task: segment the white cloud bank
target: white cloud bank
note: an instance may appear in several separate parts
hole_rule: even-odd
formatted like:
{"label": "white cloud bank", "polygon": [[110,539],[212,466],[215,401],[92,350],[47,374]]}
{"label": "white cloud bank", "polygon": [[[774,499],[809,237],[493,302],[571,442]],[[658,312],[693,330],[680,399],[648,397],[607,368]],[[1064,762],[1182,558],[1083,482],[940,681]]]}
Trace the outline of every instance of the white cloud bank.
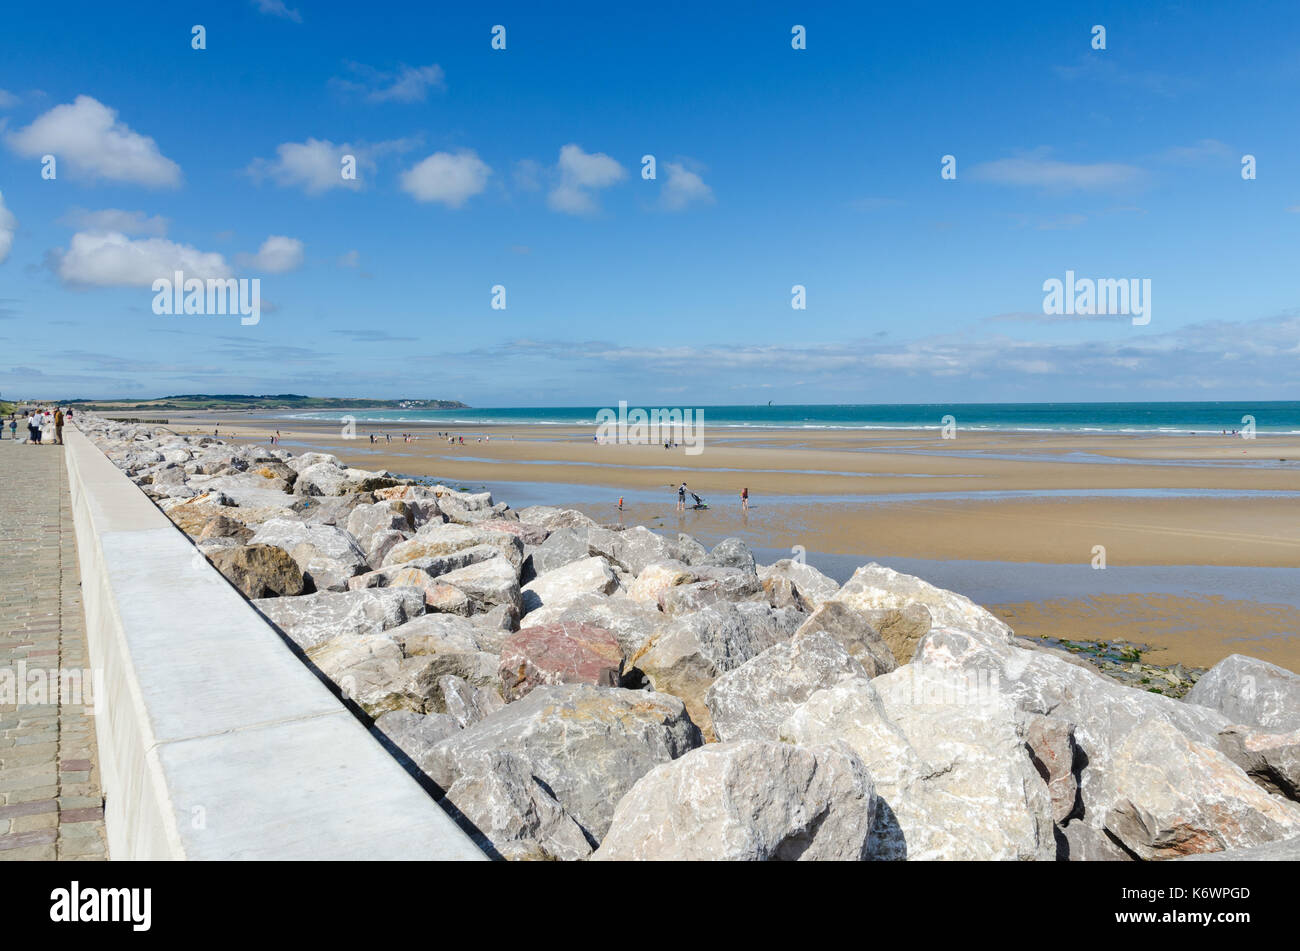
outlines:
{"label": "white cloud bank", "polygon": [[232,275],[222,254],[201,251],[191,246],[156,237],[133,239],[120,232],[106,231],[86,231],[74,234],[67,250],[58,254],[57,273],[64,282],[75,285],[107,287],[122,286],[149,286],[158,278],[170,279],[175,271],[183,271],[187,278],[226,278]]}
{"label": "white cloud bank", "polygon": [[49,153],[57,157],[60,173],[69,168],[74,176],[92,180],[100,179],[157,187],[175,187],[181,183],[181,170],[177,163],[162,155],[154,139],[137,133],[118,120],[116,111],[91,97],[80,94],[73,103],[59,105],[40,116],[30,125],[5,137],[10,148],[21,156],[35,159]]}

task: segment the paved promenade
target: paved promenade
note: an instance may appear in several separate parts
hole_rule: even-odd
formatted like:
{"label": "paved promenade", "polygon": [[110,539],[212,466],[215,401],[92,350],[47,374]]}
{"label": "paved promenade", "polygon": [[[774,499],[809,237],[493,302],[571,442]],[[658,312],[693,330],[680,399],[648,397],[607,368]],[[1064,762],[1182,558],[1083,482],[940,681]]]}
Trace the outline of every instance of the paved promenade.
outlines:
{"label": "paved promenade", "polygon": [[[80,701],[92,699],[76,549],[62,446],[29,446],[9,440],[7,431],[0,445],[0,860],[105,859],[106,853],[93,717]],[[73,672],[87,671],[85,696],[74,687]],[[60,691],[59,672],[68,675],[68,690]]]}

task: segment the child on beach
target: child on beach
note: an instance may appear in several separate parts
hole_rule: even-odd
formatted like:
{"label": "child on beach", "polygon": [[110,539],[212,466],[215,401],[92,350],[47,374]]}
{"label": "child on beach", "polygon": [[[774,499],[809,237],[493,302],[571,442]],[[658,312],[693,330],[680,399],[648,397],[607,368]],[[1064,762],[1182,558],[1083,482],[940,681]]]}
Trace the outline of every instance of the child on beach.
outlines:
{"label": "child on beach", "polygon": [[743,487],[740,498],[741,498],[742,512],[748,512],[749,506],[749,498],[748,487]]}

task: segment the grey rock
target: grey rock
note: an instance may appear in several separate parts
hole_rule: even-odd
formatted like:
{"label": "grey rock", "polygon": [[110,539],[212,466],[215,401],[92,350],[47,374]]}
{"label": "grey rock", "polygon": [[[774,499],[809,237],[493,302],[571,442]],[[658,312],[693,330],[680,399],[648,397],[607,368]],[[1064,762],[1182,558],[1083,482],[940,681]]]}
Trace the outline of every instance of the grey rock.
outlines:
{"label": "grey rock", "polygon": [[289,553],[318,591],[346,591],[348,579],[367,569],[366,555],[349,533],[334,526],[305,523],[294,519],[279,518],[263,522],[249,541],[249,545],[269,545],[281,548]]}
{"label": "grey rock", "polygon": [[817,690],[831,686],[845,678],[869,679],[864,667],[853,658],[839,641],[825,632],[813,631],[772,646],[740,666],[719,676],[708,689],[705,698],[715,733],[722,742],[747,739],[775,739],[782,722]]}
{"label": "grey rock", "polygon": [[[920,604],[927,609],[936,627],[949,627],[983,633],[1009,643],[1012,638],[1011,628],[990,613],[960,594],[938,588],[918,578],[873,563],[858,569],[832,599],[863,612],[899,610],[913,604]],[[900,663],[909,662],[910,658],[899,658]]]}
{"label": "grey rock", "polygon": [[747,544],[742,539],[731,537],[723,540],[711,549],[701,564],[705,566],[711,566],[737,568],[749,574],[756,573],[756,563],[754,557]]}
{"label": "grey rock", "polygon": [[523,587],[521,594],[524,616],[544,606],[567,605],[584,594],[610,594],[618,588],[618,582],[606,558],[595,556],[572,562],[561,567],[538,575],[535,579]]}
{"label": "grey rock", "polygon": [[637,691],[581,685],[539,687],[517,702],[509,705],[439,745],[431,754],[429,774],[439,785],[449,790],[473,756],[498,750],[514,753],[523,759],[530,774],[540,780],[594,841],[606,833],[617,801],[650,769],[701,745],[700,732],[690,720],[680,699]]}
{"label": "grey rock", "polygon": [[1280,731],[1300,730],[1300,675],[1268,662],[1233,653],[1204,674],[1186,695],[1184,701],[1217,710],[1233,722]]}
{"label": "grey rock", "polygon": [[507,751],[493,750],[475,754],[460,764],[461,772],[453,785],[448,789],[443,803],[455,817],[463,817],[471,836],[484,850],[510,860],[582,860],[590,855],[592,846],[582,828],[565,810],[547,788],[532,775],[530,764],[525,758]]}
{"label": "grey rock", "polygon": [[826,601],[812,613],[796,632],[796,636],[819,631],[828,634],[840,643],[864,668],[868,677],[875,677],[897,669],[898,664],[890,648],[870,624],[865,614],[837,601]]}
{"label": "grey rock", "polygon": [[798,747],[772,742],[750,740],[705,746],[648,772],[621,800],[594,860],[858,861],[866,858],[876,806],[872,781],[860,759],[844,746]]}
{"label": "grey rock", "polygon": [[423,594],[416,588],[398,587],[350,592],[325,592],[290,598],[257,599],[251,603],[300,647],[307,651],[335,637],[382,633],[424,613]]}
{"label": "grey rock", "polygon": [[425,715],[406,710],[388,712],[376,719],[371,729],[372,733],[386,748],[399,750],[423,770],[429,755],[435,746],[443,740],[459,732],[459,728],[451,718],[444,714]]}

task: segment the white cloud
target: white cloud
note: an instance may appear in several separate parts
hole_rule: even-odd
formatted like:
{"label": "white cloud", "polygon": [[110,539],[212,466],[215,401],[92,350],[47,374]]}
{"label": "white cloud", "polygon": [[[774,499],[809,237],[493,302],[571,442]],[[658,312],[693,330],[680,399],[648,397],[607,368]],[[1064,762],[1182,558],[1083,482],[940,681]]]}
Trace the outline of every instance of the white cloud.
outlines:
{"label": "white cloud", "polygon": [[122,233],[97,231],[74,233],[68,249],[58,256],[57,272],[62,280],[71,284],[99,286],[149,286],[158,278],[171,279],[175,271],[183,271],[186,278],[225,278],[231,276],[227,263],[219,253],[203,252],[191,246],[160,238],[132,239]]}
{"label": "white cloud", "polygon": [[254,0],[254,4],[261,13],[287,19],[297,23],[302,23],[301,15],[298,10],[289,8],[283,0]]}
{"label": "white cloud", "polygon": [[241,254],[236,258],[241,267],[247,267],[267,273],[283,273],[296,269],[302,265],[304,257],[304,246],[301,240],[284,236],[272,235],[265,240],[255,255]]}
{"label": "white cloud", "polygon": [[663,187],[660,200],[661,206],[669,210],[676,211],[684,209],[693,202],[710,203],[714,201],[712,190],[698,174],[679,163],[667,162],[665,166],[668,172],[668,177]]}
{"label": "white cloud", "polygon": [[78,208],[69,212],[59,222],[84,231],[114,231],[129,235],[145,235],[159,237],[165,235],[169,224],[168,219],[158,216],[146,217],[144,212],[113,209],[94,211]]}
{"label": "white cloud", "polygon": [[5,206],[2,193],[0,193],[0,263],[3,263],[8,256],[12,247],[17,225],[17,219],[9,209]]}
{"label": "white cloud", "polygon": [[337,260],[338,265],[342,267],[355,268],[360,266],[360,258],[359,251],[353,249],[340,256]]}
{"label": "white cloud", "polygon": [[59,105],[40,116],[30,126],[6,136],[10,148],[21,155],[31,158],[53,153],[59,161],[60,171],[69,167],[75,176],[132,183],[150,186],[178,186],[181,180],[181,170],[178,164],[162,155],[153,139],[136,133],[117,119],[117,112],[89,96],[79,95],[72,104]]}
{"label": "white cloud", "polygon": [[1047,158],[1047,149],[1039,149],[1027,155],[982,163],[973,167],[970,174],[975,179],[1006,185],[1059,189],[1081,189],[1104,188],[1133,183],[1142,176],[1142,170],[1136,166],[1120,163],[1071,163]]}
{"label": "white cloud", "polygon": [[457,153],[437,152],[429,156],[401,175],[401,187],[420,202],[440,202],[457,209],[469,198],[484,190],[492,169],[471,150],[463,150]]}
{"label": "white cloud", "polygon": [[548,195],[548,204],[555,210],[571,214],[588,215],[600,210],[592,191],[608,187],[626,177],[626,171],[617,161],[603,153],[586,153],[576,144],[567,144],[561,148],[557,168],[561,181]]}
{"label": "white cloud", "polygon": [[309,194],[319,194],[332,188],[356,189],[360,187],[360,178],[344,179],[342,173],[344,155],[353,155],[358,165],[358,172],[373,168],[373,163],[348,144],[336,145],[329,141],[311,138],[301,143],[287,142],[276,147],[276,160],[254,159],[247,171],[257,181],[269,178],[279,185],[287,187],[301,187]]}
{"label": "white cloud", "polygon": [[18,104],[20,100],[17,95],[4,89],[0,89],[0,109],[12,108]]}
{"label": "white cloud", "polygon": [[438,64],[415,67],[402,65],[395,71],[382,71],[361,63],[349,62],[347,66],[361,81],[339,78],[331,78],[331,86],[346,92],[363,94],[369,102],[400,102],[407,103],[423,101],[427,98],[428,89],[445,89],[445,73]]}

